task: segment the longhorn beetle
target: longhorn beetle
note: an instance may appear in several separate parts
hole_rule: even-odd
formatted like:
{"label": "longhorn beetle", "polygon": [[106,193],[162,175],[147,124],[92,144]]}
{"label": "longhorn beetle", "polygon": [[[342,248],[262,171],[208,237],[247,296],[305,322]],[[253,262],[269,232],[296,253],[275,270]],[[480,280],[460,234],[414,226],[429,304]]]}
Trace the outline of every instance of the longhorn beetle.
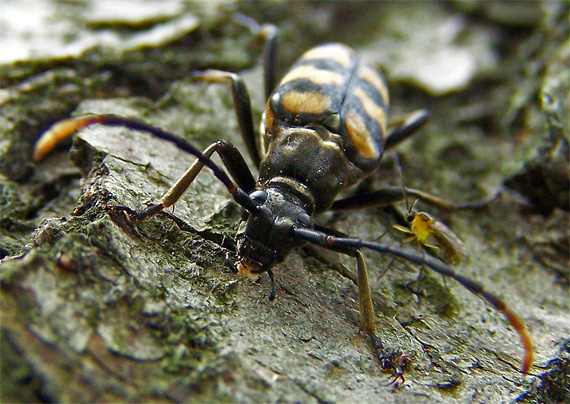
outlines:
{"label": "longhorn beetle", "polygon": [[[61,140],[90,125],[120,126],[149,133],[153,136],[171,142],[182,150],[196,157],[196,161],[166,193],[158,204],[136,211],[124,206],[111,206],[107,208],[112,216],[134,223],[157,214],[177,201],[205,165],[225,186],[234,199],[245,211],[236,236],[237,251],[235,268],[243,276],[257,278],[265,271],[269,274],[274,292],[273,267],[284,260],[293,249],[309,243],[352,256],[356,259],[361,322],[362,330],[368,335],[382,369],[392,371],[396,380],[402,377],[405,354],[386,349],[375,333],[375,319],[366,266],[361,250],[368,249],[391,255],[428,268],[446,277],[453,278],[470,291],[480,296],[505,315],[508,321],[519,334],[524,348],[522,372],[526,374],[532,363],[532,342],[521,319],[497,296],[485,290],[482,285],[455,272],[441,261],[375,242],[361,240],[318,225],[313,220],[316,215],[328,210],[339,210],[388,205],[403,199],[401,187],[392,187],[337,200],[339,193],[377,170],[384,151],[408,138],[427,120],[429,113],[424,110],[416,111],[403,120],[387,125],[389,99],[387,83],[383,75],[359,59],[353,50],[342,44],[330,43],[309,49],[292,67],[275,88],[274,82],[278,30],[272,25],[261,26],[241,15],[240,19],[265,41],[264,61],[267,104],[262,117],[259,144],[254,128],[249,94],[243,81],[236,73],[214,70],[193,73],[193,78],[209,83],[230,83],[232,91],[239,128],[252,161],[259,169],[259,177],[255,179],[237,148],[226,140],[216,141],[202,152],[183,138],[136,120],[110,115],[83,116],[62,121],[43,134],[36,144],[34,158],[38,161]],[[416,190],[406,189],[407,194],[447,209],[456,209],[460,206]],[[217,152],[229,174],[211,159],[213,152]]]}

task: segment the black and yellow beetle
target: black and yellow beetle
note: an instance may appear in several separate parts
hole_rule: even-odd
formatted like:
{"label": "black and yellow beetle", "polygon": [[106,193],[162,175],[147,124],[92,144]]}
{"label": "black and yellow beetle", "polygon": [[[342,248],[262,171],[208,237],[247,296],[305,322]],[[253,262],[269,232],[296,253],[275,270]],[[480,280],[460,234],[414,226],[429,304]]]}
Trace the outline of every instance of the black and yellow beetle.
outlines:
{"label": "black and yellow beetle", "polygon": [[[457,273],[438,260],[374,242],[364,241],[317,225],[313,219],[317,214],[329,210],[353,209],[391,204],[403,198],[402,189],[396,186],[341,199],[336,198],[343,191],[377,170],[384,151],[410,136],[427,120],[429,113],[421,109],[400,122],[388,124],[388,88],[383,75],[366,64],[347,46],[335,43],[321,45],[308,50],[293,66],[276,87],[274,77],[277,31],[272,25],[258,26],[250,19],[241,19],[265,40],[265,89],[268,101],[262,120],[261,137],[255,134],[249,95],[241,78],[235,73],[212,70],[194,73],[193,77],[208,83],[231,83],[239,127],[252,161],[259,167],[259,177],[255,179],[239,151],[229,141],[219,140],[201,152],[186,140],[163,130],[138,121],[112,115],[83,116],[63,121],[53,126],[37,141],[34,158],[38,161],[61,140],[85,127],[96,124],[119,126],[145,132],[170,142],[198,159],[170,189],[159,203],[137,212],[123,206],[108,206],[109,212],[116,222],[133,223],[154,215],[175,203],[187,189],[203,167],[207,166],[226,187],[236,202],[244,208],[245,214],[236,236],[237,248],[234,266],[241,275],[256,278],[264,272],[268,273],[274,286],[272,268],[284,260],[292,249],[311,243],[355,257],[357,261],[359,297],[362,329],[371,338],[372,346],[384,370],[392,370],[396,379],[401,378],[405,354],[385,349],[375,332],[375,318],[365,262],[360,250],[368,249],[387,254],[427,267],[444,276],[453,278],[473,293],[479,295],[504,314],[520,336],[525,350],[522,372],[526,373],[532,363],[532,342],[521,320],[500,298],[484,290],[483,286]],[[406,189],[406,193],[441,207],[452,208],[458,206],[416,190]],[[210,158],[214,151],[218,153],[231,177]]]}

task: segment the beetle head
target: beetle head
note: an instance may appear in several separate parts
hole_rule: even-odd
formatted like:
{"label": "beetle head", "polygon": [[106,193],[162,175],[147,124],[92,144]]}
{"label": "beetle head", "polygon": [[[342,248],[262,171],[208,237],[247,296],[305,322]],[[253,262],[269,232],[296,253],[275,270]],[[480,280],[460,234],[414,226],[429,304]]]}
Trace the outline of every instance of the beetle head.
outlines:
{"label": "beetle head", "polygon": [[310,207],[299,195],[274,182],[264,189],[257,190],[250,194],[250,198],[256,203],[260,210],[254,214],[248,214],[247,218],[241,223],[236,237],[238,258],[237,268],[240,275],[253,278],[257,278],[260,274],[271,269],[275,265],[283,261],[293,248],[305,243],[301,240],[293,237],[291,231],[292,227],[311,227],[311,218],[308,212]]}

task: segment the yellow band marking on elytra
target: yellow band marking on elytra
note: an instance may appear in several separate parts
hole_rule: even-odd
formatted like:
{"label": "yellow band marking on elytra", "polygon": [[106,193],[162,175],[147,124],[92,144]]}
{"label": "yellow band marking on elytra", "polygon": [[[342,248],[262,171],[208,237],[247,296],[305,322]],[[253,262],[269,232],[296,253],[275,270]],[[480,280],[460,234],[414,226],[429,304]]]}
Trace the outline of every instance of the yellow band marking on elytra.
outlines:
{"label": "yellow band marking on elytra", "polygon": [[354,90],[354,96],[358,98],[368,116],[376,121],[382,130],[385,134],[387,122],[387,118],[385,110],[374,101],[361,87],[357,86]]}
{"label": "yellow band marking on elytra", "polygon": [[366,127],[365,123],[361,115],[352,110],[348,110],[345,117],[345,125],[347,132],[359,154],[368,159],[375,159],[379,158],[379,153],[375,143]]}
{"label": "yellow band marking on elytra", "polygon": [[389,104],[389,93],[388,89],[386,85],[377,72],[373,69],[367,66],[361,66],[358,70],[358,76],[365,81],[372,85],[380,94],[384,103],[387,107]]}
{"label": "yellow band marking on elytra", "polygon": [[304,54],[301,59],[305,59],[309,60],[316,59],[328,59],[332,60],[336,62],[345,68],[351,67],[352,59],[352,51],[348,47],[338,44],[330,44],[311,49]]}
{"label": "yellow band marking on elytra", "polygon": [[303,92],[291,91],[282,95],[281,101],[283,106],[290,112],[295,114],[299,113],[320,114],[326,111],[331,106],[332,102],[331,98],[317,92]]}
{"label": "yellow band marking on elytra", "polygon": [[280,85],[299,79],[305,79],[316,84],[330,84],[341,85],[344,81],[342,74],[329,70],[319,69],[310,65],[300,65],[287,73],[280,83]]}

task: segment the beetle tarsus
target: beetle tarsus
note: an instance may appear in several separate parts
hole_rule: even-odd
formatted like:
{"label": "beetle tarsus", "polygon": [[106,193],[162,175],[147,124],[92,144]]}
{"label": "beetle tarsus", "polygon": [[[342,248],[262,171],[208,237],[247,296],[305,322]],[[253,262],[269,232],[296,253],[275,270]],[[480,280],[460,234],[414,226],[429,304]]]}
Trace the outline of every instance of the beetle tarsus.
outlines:
{"label": "beetle tarsus", "polygon": [[132,238],[137,239],[141,238],[134,226],[133,216],[135,215],[135,211],[127,207],[121,206],[105,206],[112,221],[130,236]]}
{"label": "beetle tarsus", "polygon": [[132,225],[146,217],[145,215],[141,214],[142,211],[136,211],[128,207],[124,206],[116,205],[108,206],[106,208],[110,215],[114,218]]}
{"label": "beetle tarsus", "polygon": [[409,361],[408,356],[404,353],[398,350],[385,349],[380,339],[375,336],[371,336],[371,340],[374,351],[380,364],[380,366],[383,371],[392,373],[392,379],[388,384],[397,386],[397,381],[401,380],[402,384],[405,383],[404,371],[406,366]]}

